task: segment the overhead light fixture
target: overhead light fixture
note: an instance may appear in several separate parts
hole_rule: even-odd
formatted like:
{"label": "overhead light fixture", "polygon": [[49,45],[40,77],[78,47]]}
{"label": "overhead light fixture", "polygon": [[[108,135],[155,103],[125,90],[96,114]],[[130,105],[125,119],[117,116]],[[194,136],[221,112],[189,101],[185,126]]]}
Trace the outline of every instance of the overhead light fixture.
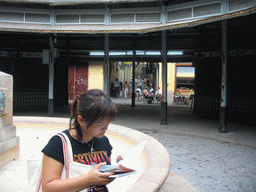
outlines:
{"label": "overhead light fixture", "polygon": [[183,51],[168,51],[167,55],[183,55]]}
{"label": "overhead light fixture", "polygon": [[122,51],[124,52],[109,52],[109,55],[112,55],[110,56],[115,55],[113,56],[126,55],[127,54],[126,51]]}
{"label": "overhead light fixture", "polygon": [[95,56],[104,56],[105,55],[103,51],[92,51],[88,53],[90,54],[88,55]]}
{"label": "overhead light fixture", "polygon": [[[146,51],[136,50],[136,55],[153,55],[158,56],[156,55],[161,55],[161,52],[159,51]],[[131,55],[134,53],[131,51],[110,51],[109,54],[111,56],[116,56],[127,55]],[[105,55],[104,51],[92,51],[88,53],[92,56],[103,56]],[[169,51],[168,50],[167,55],[174,55],[172,56],[179,55],[183,55],[183,51]]]}
{"label": "overhead light fixture", "polygon": [[161,55],[160,51],[146,51],[146,55]]}

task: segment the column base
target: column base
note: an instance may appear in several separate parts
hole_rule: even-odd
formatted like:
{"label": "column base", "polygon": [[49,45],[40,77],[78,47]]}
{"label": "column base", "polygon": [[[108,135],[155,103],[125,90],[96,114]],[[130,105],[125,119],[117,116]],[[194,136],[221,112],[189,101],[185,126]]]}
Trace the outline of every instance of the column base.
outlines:
{"label": "column base", "polygon": [[54,115],[54,100],[52,99],[48,99],[48,115],[49,117],[53,117]]}
{"label": "column base", "polygon": [[135,103],[136,95],[135,93],[132,93],[132,107],[135,107]]}
{"label": "column base", "polygon": [[20,153],[19,145],[14,146],[14,147],[10,145],[13,145],[13,142],[17,141],[16,142],[17,145],[19,142],[19,138],[17,137],[12,139],[9,141],[11,142],[7,141],[2,143],[1,147],[4,147],[9,148],[7,150],[2,153],[0,153],[0,167],[1,167],[7,164],[12,161],[18,157],[19,157],[19,151]]}
{"label": "column base", "polygon": [[161,123],[159,124],[163,125],[167,125],[168,124],[167,121],[167,102],[161,102]]}
{"label": "column base", "polygon": [[227,107],[220,107],[220,113],[219,124],[220,122],[219,128],[219,132],[224,133],[228,132],[227,131],[227,118],[226,120],[227,113],[226,115],[227,111]]}

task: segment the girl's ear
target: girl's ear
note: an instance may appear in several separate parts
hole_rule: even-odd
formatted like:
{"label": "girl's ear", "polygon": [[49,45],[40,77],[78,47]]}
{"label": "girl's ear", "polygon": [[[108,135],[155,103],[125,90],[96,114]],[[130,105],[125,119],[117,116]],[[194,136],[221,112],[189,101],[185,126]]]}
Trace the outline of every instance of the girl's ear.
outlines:
{"label": "girl's ear", "polygon": [[79,115],[78,114],[77,120],[81,127],[84,123],[85,123],[83,117]]}

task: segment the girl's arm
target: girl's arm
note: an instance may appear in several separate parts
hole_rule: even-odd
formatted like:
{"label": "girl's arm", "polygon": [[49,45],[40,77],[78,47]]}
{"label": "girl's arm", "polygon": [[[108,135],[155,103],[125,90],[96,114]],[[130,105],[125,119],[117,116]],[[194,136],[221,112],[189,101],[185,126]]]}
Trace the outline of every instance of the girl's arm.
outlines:
{"label": "girl's arm", "polygon": [[114,180],[112,179],[107,178],[114,173],[102,173],[97,170],[102,166],[106,164],[104,163],[99,164],[92,168],[92,170],[86,174],[75,178],[67,179],[60,179],[60,176],[63,168],[63,164],[56,160],[46,155],[43,156],[42,171],[42,186],[43,192],[74,192],[86,188],[90,186],[99,185],[106,185]]}

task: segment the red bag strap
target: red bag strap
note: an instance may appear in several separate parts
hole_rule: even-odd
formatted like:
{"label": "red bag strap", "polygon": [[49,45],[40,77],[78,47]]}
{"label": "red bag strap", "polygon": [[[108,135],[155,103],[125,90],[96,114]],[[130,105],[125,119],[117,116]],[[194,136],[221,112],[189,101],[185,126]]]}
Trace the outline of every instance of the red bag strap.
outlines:
{"label": "red bag strap", "polygon": [[[65,172],[65,178],[68,179],[69,177],[69,159],[67,146],[67,142],[64,136],[60,133],[56,135],[60,137],[62,141],[63,151],[64,160]],[[36,192],[39,192],[41,188],[42,184],[42,173],[41,171],[37,185]]]}

